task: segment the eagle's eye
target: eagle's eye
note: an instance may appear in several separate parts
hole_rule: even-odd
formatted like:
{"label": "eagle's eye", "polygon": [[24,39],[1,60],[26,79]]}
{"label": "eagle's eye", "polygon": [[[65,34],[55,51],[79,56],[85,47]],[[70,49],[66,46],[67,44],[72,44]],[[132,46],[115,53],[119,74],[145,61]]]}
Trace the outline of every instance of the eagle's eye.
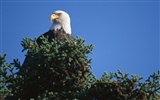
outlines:
{"label": "eagle's eye", "polygon": [[58,17],[59,16],[63,13],[57,13]]}

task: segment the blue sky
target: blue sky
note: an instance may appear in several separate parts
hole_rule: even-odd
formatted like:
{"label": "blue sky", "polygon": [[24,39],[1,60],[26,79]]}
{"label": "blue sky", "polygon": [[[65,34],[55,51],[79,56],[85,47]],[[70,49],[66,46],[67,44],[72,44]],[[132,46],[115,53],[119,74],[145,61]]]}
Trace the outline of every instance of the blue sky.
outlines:
{"label": "blue sky", "polygon": [[134,0],[126,0],[116,1],[112,0],[108,1],[94,1],[94,2],[90,0],[86,1],[85,0],[79,1],[55,1],[55,2],[35,0],[23,0],[19,1],[9,0],[1,0],[0,27],[0,52],[7,55],[7,61],[11,63],[13,59],[17,58],[23,63],[25,53],[21,52],[23,46],[20,45],[22,38],[28,37],[33,38],[38,37],[49,29],[52,23],[49,20],[50,14],[56,10],[63,10],[70,14],[71,20],[72,32],[73,36],[79,36],[85,39],[87,44],[94,44],[93,54],[88,56],[93,59],[92,62],[92,71],[98,79],[105,71],[110,72],[117,72],[118,69],[120,69],[131,74],[135,74],[147,78],[151,74],[159,69],[160,64],[159,59],[159,37],[159,4],[158,0],[140,0],[142,1]]}

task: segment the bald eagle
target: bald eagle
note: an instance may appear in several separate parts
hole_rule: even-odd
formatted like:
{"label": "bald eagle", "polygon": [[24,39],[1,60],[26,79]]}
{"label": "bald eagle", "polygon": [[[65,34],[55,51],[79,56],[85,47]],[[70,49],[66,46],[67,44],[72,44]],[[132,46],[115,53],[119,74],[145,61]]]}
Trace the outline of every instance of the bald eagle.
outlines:
{"label": "bald eagle", "polygon": [[37,42],[40,46],[41,42],[41,39],[39,38],[43,36],[46,37],[48,36],[48,41],[50,41],[54,38],[56,37],[58,39],[62,41],[64,40],[64,36],[67,35],[70,39],[74,38],[71,36],[71,28],[70,21],[70,17],[66,12],[61,10],[58,10],[56,11],[50,15],[50,21],[53,22],[53,23],[48,32],[45,33],[38,37]]}
{"label": "bald eagle", "polygon": [[[41,37],[43,37],[41,36],[48,37],[48,41],[51,42],[52,40],[52,39],[56,38],[61,41],[63,42],[65,38],[66,35],[69,39],[73,39],[72,35],[71,34],[71,30],[70,17],[66,12],[61,10],[58,10],[56,11],[50,15],[50,21],[53,22],[53,23],[50,28],[49,31],[48,31],[41,35],[37,38],[37,44],[39,45],[43,44],[42,43]],[[26,66],[27,61],[28,63],[29,58],[26,57],[22,65],[23,67]]]}

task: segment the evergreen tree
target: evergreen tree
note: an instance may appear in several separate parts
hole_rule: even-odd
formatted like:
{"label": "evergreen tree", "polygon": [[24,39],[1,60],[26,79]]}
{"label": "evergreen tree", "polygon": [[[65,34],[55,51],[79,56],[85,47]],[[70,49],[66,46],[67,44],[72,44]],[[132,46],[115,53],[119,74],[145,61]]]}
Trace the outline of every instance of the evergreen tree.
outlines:
{"label": "evergreen tree", "polygon": [[22,40],[23,51],[27,50],[26,58],[27,60],[25,64],[21,65],[18,59],[14,59],[12,63],[8,64],[5,59],[7,55],[0,55],[0,71],[1,75],[0,82],[0,99],[2,100],[6,99],[7,100],[28,100],[32,99],[37,100],[68,100],[77,99],[82,100],[80,99],[89,100],[149,100],[154,99],[152,100],[157,100],[159,96],[160,85],[159,81],[160,77],[160,71],[149,76],[149,78],[144,82],[140,81],[144,78],[133,75],[129,79],[129,75],[119,70],[118,73],[111,73],[109,74],[105,73],[100,79],[96,79],[92,72],[90,71],[91,67],[91,59],[88,58],[88,54],[92,53],[93,45],[86,45],[84,39],[77,37],[74,39],[69,40],[66,36],[63,42],[57,39],[53,39],[49,42],[47,37],[40,37],[42,42],[39,46],[36,39],[32,40],[31,38],[26,38]]}

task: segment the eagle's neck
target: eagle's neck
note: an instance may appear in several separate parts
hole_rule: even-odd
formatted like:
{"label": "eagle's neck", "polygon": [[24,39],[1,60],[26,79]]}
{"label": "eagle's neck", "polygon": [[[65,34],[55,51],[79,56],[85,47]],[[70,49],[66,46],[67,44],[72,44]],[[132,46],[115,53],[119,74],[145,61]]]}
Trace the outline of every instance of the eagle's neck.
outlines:
{"label": "eagle's neck", "polygon": [[61,29],[65,29],[64,30],[67,34],[71,34],[71,28],[70,23],[65,22],[61,23],[56,22],[54,23],[53,23],[50,29],[51,30],[57,30],[63,28]]}

